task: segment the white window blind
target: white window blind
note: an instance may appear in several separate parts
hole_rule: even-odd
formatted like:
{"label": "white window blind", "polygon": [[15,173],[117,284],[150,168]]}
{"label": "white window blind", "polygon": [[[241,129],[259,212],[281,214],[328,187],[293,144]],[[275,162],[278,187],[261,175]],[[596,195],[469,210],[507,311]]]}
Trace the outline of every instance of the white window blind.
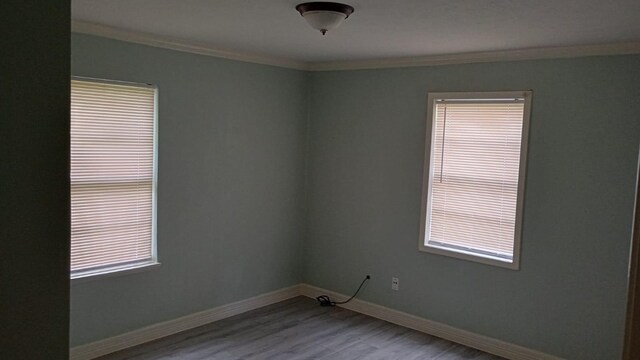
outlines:
{"label": "white window blind", "polygon": [[433,99],[432,137],[429,187],[426,212],[427,216],[424,243],[428,247],[511,263],[514,261],[514,247],[519,239],[517,234],[519,191],[521,187],[520,175],[523,158],[521,154],[525,115],[525,98],[496,99],[488,98],[475,99],[469,94],[469,98]]}
{"label": "white window blind", "polygon": [[71,85],[71,267],[72,277],[76,274],[144,263],[154,260],[154,197],[155,192],[154,151],[156,89],[149,86],[74,79]]}

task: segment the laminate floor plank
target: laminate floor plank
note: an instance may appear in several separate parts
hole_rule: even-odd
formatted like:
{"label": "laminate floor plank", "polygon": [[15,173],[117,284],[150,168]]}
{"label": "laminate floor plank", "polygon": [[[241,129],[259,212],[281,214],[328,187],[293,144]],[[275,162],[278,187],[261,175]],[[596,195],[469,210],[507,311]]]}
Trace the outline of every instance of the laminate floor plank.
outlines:
{"label": "laminate floor plank", "polygon": [[269,360],[274,359],[295,360],[498,360],[502,358],[474,349],[348,310],[341,308],[320,307],[315,300],[304,297],[297,297],[222,320],[102,357],[98,360]]}

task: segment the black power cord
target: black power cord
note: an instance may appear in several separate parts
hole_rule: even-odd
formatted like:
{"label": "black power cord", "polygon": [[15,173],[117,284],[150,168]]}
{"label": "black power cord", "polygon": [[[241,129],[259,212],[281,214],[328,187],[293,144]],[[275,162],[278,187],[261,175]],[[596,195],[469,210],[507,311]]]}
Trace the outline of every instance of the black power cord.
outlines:
{"label": "black power cord", "polygon": [[349,302],[354,298],[355,298],[358,293],[366,281],[370,279],[370,275],[366,275],[366,276],[356,291],[348,300],[340,302],[335,302],[331,300],[329,296],[325,295],[321,295],[317,297],[316,298],[322,307],[323,306],[328,306],[335,307],[336,305],[345,304]]}

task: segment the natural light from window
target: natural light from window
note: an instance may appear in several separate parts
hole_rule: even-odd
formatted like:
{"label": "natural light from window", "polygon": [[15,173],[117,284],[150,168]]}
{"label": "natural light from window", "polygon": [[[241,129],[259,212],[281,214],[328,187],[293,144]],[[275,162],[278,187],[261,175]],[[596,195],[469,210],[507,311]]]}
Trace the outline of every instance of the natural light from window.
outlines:
{"label": "natural light from window", "polygon": [[520,235],[521,231],[523,196],[526,162],[526,150],[531,92],[519,92],[481,93],[433,93],[429,95],[429,112],[427,117],[428,143],[426,150],[422,229],[420,249],[424,251],[516,269],[519,265]]}

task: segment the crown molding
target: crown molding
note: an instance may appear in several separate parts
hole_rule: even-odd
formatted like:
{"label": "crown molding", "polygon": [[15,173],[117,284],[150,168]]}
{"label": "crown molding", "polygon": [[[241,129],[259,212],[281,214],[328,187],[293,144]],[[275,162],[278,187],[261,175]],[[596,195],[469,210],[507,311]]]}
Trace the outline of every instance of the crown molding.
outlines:
{"label": "crown molding", "polygon": [[241,52],[216,47],[206,44],[197,43],[145,33],[125,30],[118,28],[95,23],[76,20],[72,20],[71,28],[72,32],[76,33],[92,35],[128,42],[184,52],[209,56],[226,59],[298,70],[308,70],[308,64],[304,62],[273,56]]}
{"label": "crown molding", "polygon": [[478,52],[443,55],[434,55],[418,57],[412,57],[366,60],[317,62],[308,64],[308,71],[315,71],[359,70],[409,67],[432,66],[459,64],[531,60],[596,56],[636,54],[640,54],[640,41],[635,42],[615,43],[591,45],[537,48],[514,50]]}
{"label": "crown molding", "polygon": [[515,61],[596,56],[635,54],[640,54],[640,41],[574,46],[537,48],[513,50],[476,52],[442,55],[378,59],[316,62],[306,62],[279,57],[259,54],[241,52],[215,47],[211,45],[192,42],[144,33],[125,30],[105,25],[77,20],[72,20],[72,32],[97,36],[156,47],[232,60],[307,71],[324,71],[357,70],[446,65],[510,61]]}

